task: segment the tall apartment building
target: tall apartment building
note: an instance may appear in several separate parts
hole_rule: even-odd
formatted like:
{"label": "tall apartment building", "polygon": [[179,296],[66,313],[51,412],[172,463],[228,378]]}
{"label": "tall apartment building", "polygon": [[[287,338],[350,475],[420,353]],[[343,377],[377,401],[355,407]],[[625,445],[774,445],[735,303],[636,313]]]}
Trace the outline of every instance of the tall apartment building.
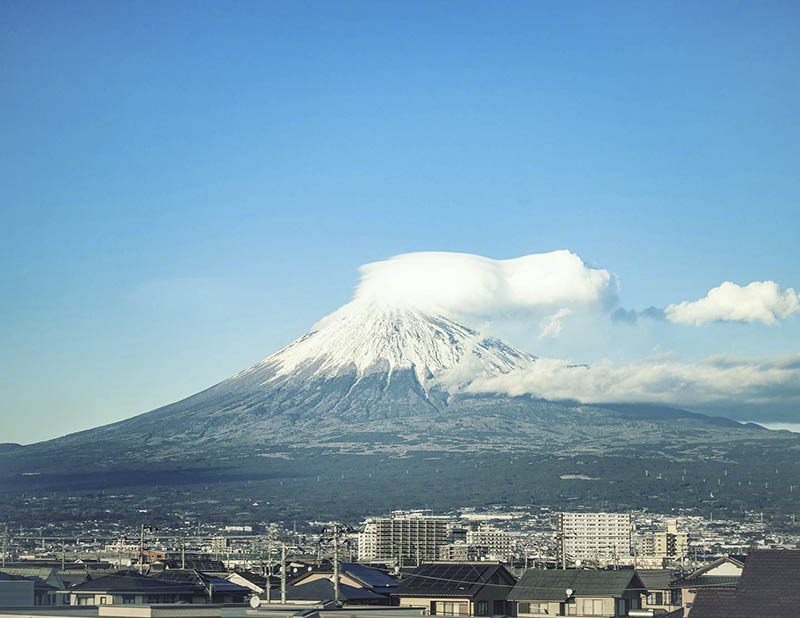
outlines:
{"label": "tall apartment building", "polygon": [[215,555],[224,554],[227,552],[228,544],[228,539],[222,536],[217,536],[212,538],[211,545],[211,553]]}
{"label": "tall apartment building", "polygon": [[557,540],[559,556],[565,556],[568,564],[574,564],[576,560],[603,565],[612,563],[616,560],[631,555],[631,521],[630,514],[614,513],[573,513],[563,512],[557,514]]}
{"label": "tall apartment building", "polygon": [[676,521],[674,520],[668,520],[667,525],[667,530],[662,532],[657,532],[650,536],[644,538],[642,545],[642,551],[643,555],[652,557],[673,559],[677,560],[688,557],[688,533],[683,531],[678,531]]}
{"label": "tall apartment building", "polygon": [[501,557],[506,560],[513,552],[513,544],[512,537],[506,532],[497,528],[490,524],[480,524],[477,529],[467,531],[466,544],[484,548],[485,555]]}
{"label": "tall apartment building", "polygon": [[[447,518],[430,516],[419,512],[410,512],[395,511],[391,517],[373,518],[366,523],[364,532],[359,535],[359,559],[397,560],[410,561],[435,560],[439,558],[439,548],[448,542]],[[364,553],[362,558],[362,548]]]}
{"label": "tall apartment building", "polygon": [[358,534],[358,547],[357,554],[359,560],[372,560],[376,558],[377,548],[377,527],[374,519],[368,519],[364,524],[364,531]]}

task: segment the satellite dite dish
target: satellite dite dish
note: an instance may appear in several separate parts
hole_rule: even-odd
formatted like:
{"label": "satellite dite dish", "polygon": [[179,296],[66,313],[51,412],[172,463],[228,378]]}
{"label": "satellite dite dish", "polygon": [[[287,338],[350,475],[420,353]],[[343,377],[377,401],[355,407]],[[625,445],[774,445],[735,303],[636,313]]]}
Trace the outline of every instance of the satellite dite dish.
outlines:
{"label": "satellite dite dish", "polygon": [[254,609],[258,609],[259,608],[261,603],[261,599],[256,595],[254,595],[250,597],[249,603],[250,607]]}
{"label": "satellite dite dish", "polygon": [[565,591],[567,598],[571,597],[573,594],[573,589],[569,588],[568,587]]}

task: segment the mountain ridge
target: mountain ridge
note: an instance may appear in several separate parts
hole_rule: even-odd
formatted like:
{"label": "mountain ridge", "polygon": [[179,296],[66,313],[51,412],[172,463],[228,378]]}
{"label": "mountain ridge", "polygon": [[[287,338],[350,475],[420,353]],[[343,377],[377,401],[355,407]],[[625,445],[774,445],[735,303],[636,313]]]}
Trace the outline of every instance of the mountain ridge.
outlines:
{"label": "mountain ridge", "polygon": [[[662,490],[644,485],[635,472],[646,459],[648,468],[689,469],[700,478],[713,477],[720,466],[749,461],[751,465],[787,466],[778,453],[800,447],[798,438],[676,408],[645,404],[589,404],[573,401],[550,401],[528,394],[474,393],[467,387],[474,378],[537,370],[537,358],[442,316],[354,301],[320,321],[306,334],[250,367],[194,395],[122,421],[0,453],[0,493],[77,488],[84,490],[134,486],[147,495],[153,478],[170,488],[195,487],[201,482],[260,484],[274,515],[307,516],[313,508],[331,509],[332,516],[350,509],[367,514],[374,505],[416,507],[429,490],[429,460],[435,460],[443,475],[437,488],[440,504],[460,500],[467,505],[489,500],[549,500],[548,504],[569,504],[577,491],[589,504],[597,498],[584,492],[589,485],[603,497],[613,482],[617,499],[628,506],[667,499]],[[320,500],[338,500],[310,481],[314,478],[359,478],[366,488],[372,483],[372,469],[382,480],[380,496],[350,491],[354,505],[320,506]],[[559,471],[568,475],[588,460],[605,473],[589,475],[603,480],[564,482]],[[479,470],[484,483],[476,488],[467,469]],[[751,505],[731,488],[731,504]],[[525,461],[528,468],[502,466],[502,462]],[[175,503],[174,491],[165,495],[164,508]],[[785,474],[800,474],[800,465],[793,465]],[[675,479],[672,492],[685,491]]]}

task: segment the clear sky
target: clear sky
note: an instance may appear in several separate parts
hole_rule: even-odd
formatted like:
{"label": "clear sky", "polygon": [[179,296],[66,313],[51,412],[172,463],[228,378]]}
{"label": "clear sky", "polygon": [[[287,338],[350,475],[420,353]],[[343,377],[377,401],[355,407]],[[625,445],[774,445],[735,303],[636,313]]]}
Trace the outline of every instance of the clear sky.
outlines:
{"label": "clear sky", "polygon": [[[343,2],[56,2],[1,0],[0,16],[0,441],[30,442],[117,420],[184,397],[240,370],[292,340],[352,296],[360,265],[402,253],[431,250],[468,252],[499,259],[565,248],[619,277],[621,307],[638,309],[700,299],[723,282],[776,281],[780,287],[800,289],[800,122],[800,37],[800,4],[793,2]],[[533,353],[585,362],[631,363],[657,351],[670,351],[688,362],[718,354],[766,359],[800,353],[800,315],[771,324],[721,323],[694,327],[641,319],[636,326],[607,320],[588,333],[576,323],[559,337],[543,339],[525,323],[500,328],[516,344]]]}

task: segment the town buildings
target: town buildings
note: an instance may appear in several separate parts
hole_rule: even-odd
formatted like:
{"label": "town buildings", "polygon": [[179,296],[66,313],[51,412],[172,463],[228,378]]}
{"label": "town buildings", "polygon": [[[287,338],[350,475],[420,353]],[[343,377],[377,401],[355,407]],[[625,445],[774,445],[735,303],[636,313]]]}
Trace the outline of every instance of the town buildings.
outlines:
{"label": "town buildings", "polygon": [[673,560],[681,560],[688,557],[689,544],[688,539],[688,533],[684,531],[678,531],[675,519],[670,519],[667,523],[667,527],[666,531],[660,531],[648,536],[643,539],[641,547],[643,556],[650,557]]}
{"label": "town buildings", "polygon": [[516,602],[517,615],[526,618],[544,618],[550,616],[589,616],[610,618],[628,616],[630,611],[641,608],[641,594],[645,587],[635,570],[630,569],[606,571],[586,570],[528,569],[509,595],[507,600]]}
{"label": "town buildings", "polygon": [[448,518],[428,515],[423,512],[412,512],[394,511],[391,517],[381,517],[368,520],[364,532],[359,535],[359,560],[388,560],[397,562],[435,560],[439,558],[439,548],[448,542]]}
{"label": "town buildings", "polygon": [[590,513],[562,512],[557,514],[556,521],[558,550],[561,561],[572,565],[589,564],[600,566],[612,564],[621,558],[626,558],[631,555],[631,518],[629,513]]}

